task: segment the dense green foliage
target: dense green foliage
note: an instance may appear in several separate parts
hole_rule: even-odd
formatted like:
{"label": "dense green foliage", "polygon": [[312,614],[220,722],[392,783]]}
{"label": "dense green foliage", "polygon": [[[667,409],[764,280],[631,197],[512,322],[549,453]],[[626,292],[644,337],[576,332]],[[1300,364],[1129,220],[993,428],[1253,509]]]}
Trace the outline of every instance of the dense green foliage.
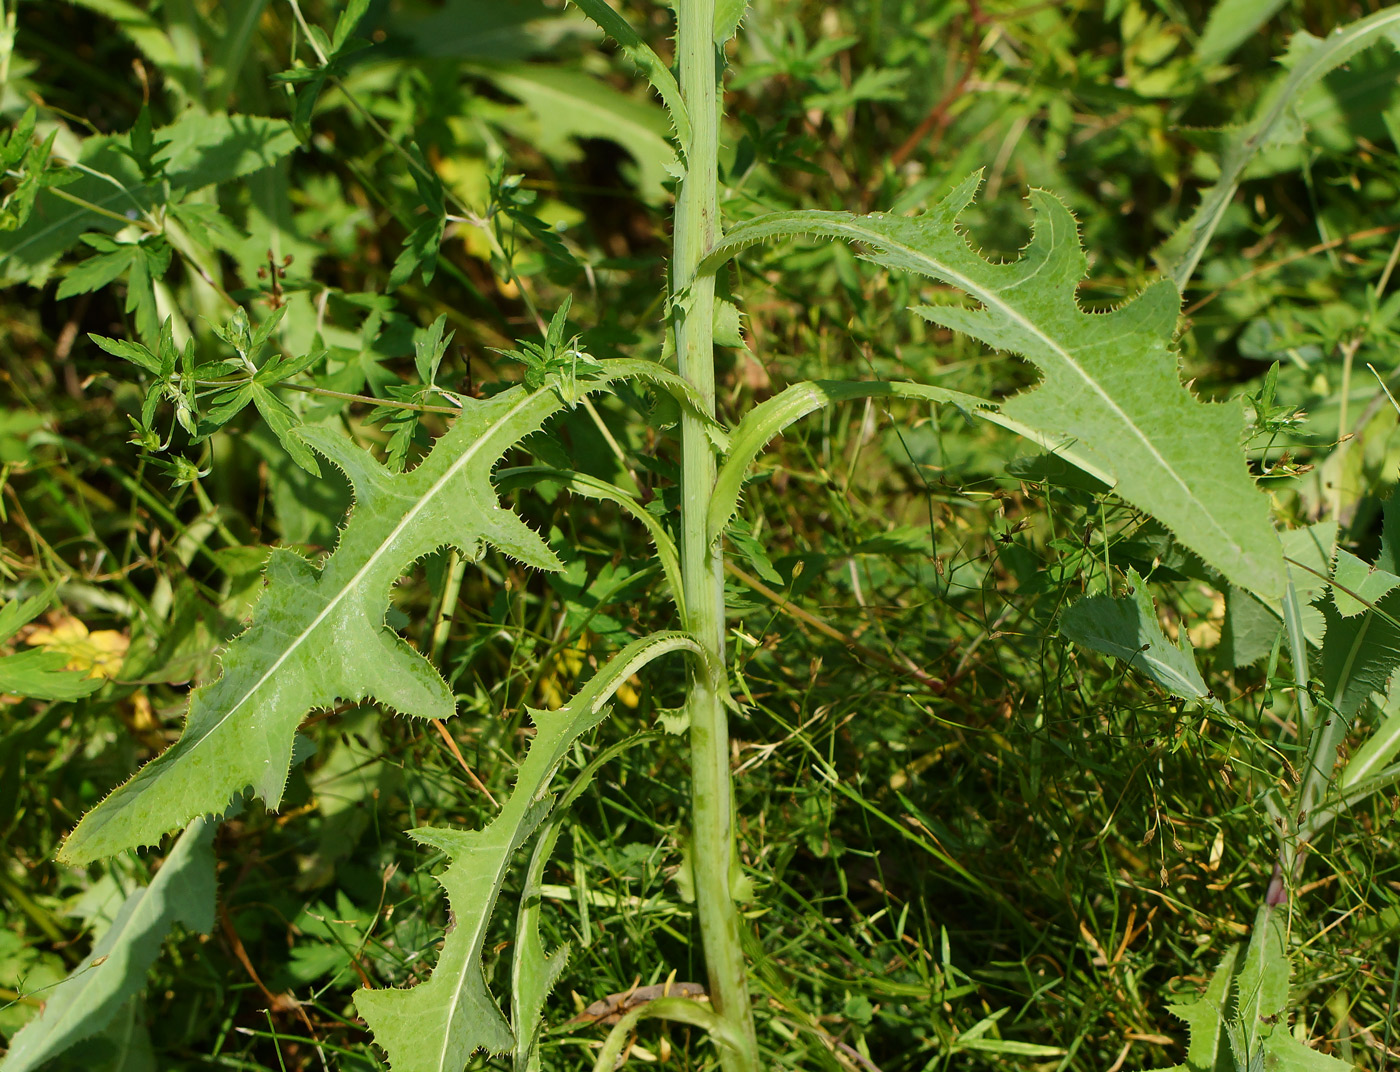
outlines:
{"label": "dense green foliage", "polygon": [[[716,175],[696,176],[707,128],[671,36],[688,3],[527,0],[9,3],[1,8],[0,301],[0,1029],[10,1048],[0,1068],[588,1068],[627,1009],[611,1051],[677,1068],[711,1067],[742,1049],[732,1017],[686,1000],[707,980],[696,895],[733,892],[764,1068],[1252,1069],[1260,1053],[1295,1068],[1382,1067],[1396,1040],[1400,613],[1400,405],[1400,7],[1318,0],[1144,0],[1030,5],[1007,0],[720,1],[712,33],[726,57]],[[727,688],[738,851],[731,869],[698,848],[684,731],[705,674]],[[710,656],[691,574],[710,545],[723,548],[726,671]],[[715,188],[724,239],[699,250],[685,181]],[[697,448],[717,471],[715,495],[679,514]],[[718,345],[714,399],[685,367],[688,345]]]}

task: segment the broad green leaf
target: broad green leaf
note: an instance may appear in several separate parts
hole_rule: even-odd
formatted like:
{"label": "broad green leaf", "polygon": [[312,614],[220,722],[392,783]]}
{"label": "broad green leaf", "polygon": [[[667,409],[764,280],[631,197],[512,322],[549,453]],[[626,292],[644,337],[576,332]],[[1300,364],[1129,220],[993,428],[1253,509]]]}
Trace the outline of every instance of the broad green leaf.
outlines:
{"label": "broad green leaf", "polygon": [[[530,393],[517,386],[485,401],[472,401],[419,466],[407,474],[393,474],[343,436],[325,427],[300,428],[299,437],[343,471],[354,487],[355,505],[335,550],[320,569],[290,550],[274,550],[266,566],[268,584],[248,629],[224,652],[222,677],[194,692],[182,738],[86,815],[61,849],[63,859],[79,864],[155,841],[196,817],[219,812],[248,787],[272,809],[281,803],[297,724],[313,709],[370,699],[411,715],[446,719],[456,712],[452,692],[430,663],[384,624],[391,586],[418,559],[447,545],[473,560],[487,544],[537,569],[558,569],[558,559],[540,537],[511,512],[501,508],[489,478],[501,455],[563,408],[557,392],[548,389]],[[607,363],[603,377],[587,386],[604,387],[609,379],[634,376],[672,387],[685,384],[653,362],[619,360]]]}
{"label": "broad green leaf", "polygon": [[746,475],[758,455],[773,438],[797,420],[827,405],[848,400],[878,397],[901,397],[937,403],[951,403],[968,415],[993,403],[972,395],[918,384],[877,381],[812,381],[793,385],[750,410],[733,431],[726,457],[718,472],[708,512],[707,530],[711,541],[719,539],[737,509]]}
{"label": "broad green leaf", "polygon": [[626,56],[631,60],[660,96],[670,116],[682,148],[688,145],[690,137],[690,121],[679,87],[672,72],[620,13],[614,10],[606,0],[573,0],[571,1],[616,42]]}
{"label": "broad green leaf", "polygon": [[[1242,958],[1236,980],[1236,1018],[1241,1028],[1240,1035],[1249,1054],[1254,1053],[1261,1039],[1282,1017],[1288,999],[1291,968],[1287,952],[1286,914],[1266,905],[1259,908],[1250,942]],[[1235,1056],[1243,1069],[1249,1067],[1244,1054],[1236,1051]]]}
{"label": "broad green leaf", "polygon": [[172,926],[177,922],[206,934],[213,928],[216,884],[212,839],[218,822],[197,820],[181,835],[148,886],[131,893],[87,957],[61,983],[45,992],[41,1012],[12,1039],[9,1051],[0,1065],[2,1072],[28,1072],[59,1055],[74,1044],[105,1029],[124,1004],[145,987],[147,974]]}
{"label": "broad green leaf", "polygon": [[1155,256],[1179,289],[1186,287],[1253,157],[1266,144],[1300,98],[1313,84],[1367,47],[1383,39],[1400,42],[1400,6],[1392,5],[1319,39],[1305,32],[1296,33],[1282,62],[1289,69],[1258,105],[1254,119],[1232,137],[1222,156],[1219,179],[1203,196],[1200,206],[1161,247]]}
{"label": "broad green leaf", "polygon": [[475,1052],[502,1053],[514,1048],[515,1036],[487,987],[480,958],[486,930],[513,856],[548,814],[553,801],[545,795],[552,776],[574,741],[605,718],[607,701],[630,676],[661,655],[681,650],[699,654],[700,647],[684,633],[661,633],[634,642],[613,657],[564,708],[554,712],[526,709],[537,729],[510,798],[488,827],[475,831],[430,828],[411,831],[416,841],[440,849],[452,862],[438,878],[451,903],[455,925],[447,937],[430,980],[407,990],[358,990],[355,1003],[396,1072],[460,1072]]}
{"label": "broad green leaf", "polygon": [[1180,634],[1181,646],[1172,644],[1163,632],[1142,578],[1133,570],[1128,570],[1129,596],[1120,598],[1098,595],[1082,599],[1063,612],[1059,625],[1061,633],[1077,643],[1113,657],[1144,674],[1175,696],[1223,712],[1223,707],[1211,693],[1201,676],[1184,630]]}
{"label": "broad green leaf", "polygon": [[1216,0],[1195,50],[1195,60],[1203,66],[1211,66],[1223,62],[1283,7],[1287,0]]}
{"label": "broad green leaf", "polygon": [[[167,140],[162,160],[173,189],[193,190],[234,179],[265,167],[296,149],[299,143],[288,122],[278,119],[241,115],[203,114],[190,109],[175,122],[154,132],[155,141]],[[42,283],[55,259],[73,245],[84,231],[116,231],[123,223],[47,192],[40,195],[37,210],[21,228],[0,235],[0,284],[19,282]],[[135,163],[116,149],[123,136],[85,138],[78,161],[99,174],[85,173],[64,188],[66,192],[119,217],[135,218],[160,199],[159,183],[143,183]]]}
{"label": "broad green leaf", "polygon": [[651,102],[630,97],[583,72],[555,66],[517,65],[503,68],[482,68],[479,73],[505,92],[522,101],[539,120],[535,147],[544,154],[566,160],[578,155],[572,139],[599,138],[616,143],[631,156],[638,169],[638,192],[649,201],[660,202],[666,197],[664,185],[675,162],[675,151],[667,140],[668,118]]}
{"label": "broad green leaf", "polygon": [[981,303],[977,309],[952,306],[920,307],[917,311],[935,323],[970,335],[989,345],[1026,356],[1043,371],[1042,383],[1005,401],[1000,411],[1046,436],[1070,442],[1098,468],[1113,475],[1119,495],[1165,524],[1177,539],[1236,584],[1271,600],[1281,595],[1285,581],[1283,559],[1266,496],[1253,484],[1241,446],[1245,430],[1242,402],[1202,403],[1182,384],[1172,343],[1180,297],[1169,280],[1156,282],[1135,299],[1108,313],[1085,314],[1075,296],[1088,268],[1072,214],[1057,198],[1041,190],[1030,193],[1035,220],[1032,239],[1019,261],[993,264],[970,249],[956,219],[972,198],[979,178],[974,174],[931,210],[917,217],[819,212],[772,213],[735,226],[703,264],[710,271],[744,248],[770,238],[805,233],[846,239],[866,245],[870,261],[945,281]]}

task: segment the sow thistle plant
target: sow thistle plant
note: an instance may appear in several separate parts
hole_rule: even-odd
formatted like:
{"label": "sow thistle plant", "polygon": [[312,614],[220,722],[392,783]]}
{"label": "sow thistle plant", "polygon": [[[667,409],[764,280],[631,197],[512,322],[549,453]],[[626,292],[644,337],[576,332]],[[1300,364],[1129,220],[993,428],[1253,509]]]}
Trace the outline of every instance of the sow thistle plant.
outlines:
{"label": "sow thistle plant", "polygon": [[[384,405],[387,465],[334,428],[304,424],[278,394],[325,355],[277,353],[280,306],[255,325],[242,309],[219,332],[233,356],[205,363],[165,325],[145,324],[142,342],[97,338],[98,345],[146,373],[149,385],[133,438],[151,452],[168,447],[175,425],[199,441],[252,404],[294,462],[314,474],[327,462],[347,477],[355,498],[333,551],[319,565],[288,549],[273,549],[250,625],[223,653],[221,676],[192,693],[182,737],[84,816],[61,848],[61,860],[81,866],[182,833],[150,888],[128,902],[109,934],[13,1043],[5,1072],[33,1068],[106,1023],[134,990],[173,920],[208,929],[213,896],[212,829],[248,795],[277,809],[297,754],[297,728],[312,711],[370,701],[410,719],[452,719],[457,701],[437,666],[385,624],[393,584],[418,561],[446,547],[470,562],[491,548],[537,571],[562,570],[560,554],[501,501],[502,492],[545,482],[618,505],[647,530],[676,610],[675,627],[636,639],[611,655],[558,710],[528,709],[534,731],[508,799],[482,829],[418,828],[409,835],[449,861],[438,877],[455,919],[427,980],[405,988],[362,988],[354,1003],[395,1072],[460,1072],[476,1053],[510,1054],[519,1072],[537,1068],[542,1013],[569,951],[546,948],[540,932],[543,877],[569,804],[623,745],[600,752],[562,792],[553,782],[563,759],[609,712],[609,703],[637,676],[684,673],[692,803],[688,852],[709,1000],[667,995],[629,1010],[596,1056],[596,1069],[612,1069],[640,1018],[663,1018],[704,1029],[725,1072],[758,1072],[771,1045],[756,1030],[742,933],[728,718],[739,707],[726,665],[725,548],[757,542],[738,516],[746,483],[762,450],[794,422],[825,407],[855,399],[906,398],[998,424],[1082,470],[1164,526],[1220,578],[1234,619],[1260,623],[1245,650],[1290,655],[1300,724],[1311,739],[1308,765],[1292,798],[1274,800],[1280,834],[1277,870],[1243,965],[1230,953],[1201,1003],[1184,1014],[1194,1031],[1185,1069],[1225,1068],[1226,1045],[1242,1070],[1261,1052],[1286,1067],[1322,1068],[1327,1061],[1263,1019],[1285,1017],[1288,965],[1283,912],[1306,845],[1342,807],[1397,781],[1400,717],[1393,714],[1338,780],[1335,749],[1400,659],[1400,518],[1389,513],[1379,562],[1332,552],[1336,526],[1279,534],[1242,449],[1248,430],[1243,402],[1203,403],[1181,382],[1174,345],[1182,291],[1249,161],[1300,91],[1363,47],[1400,28],[1400,14],[1385,10],[1324,41],[1297,41],[1289,74],[1225,159],[1220,180],[1162,255],[1169,273],[1111,313],[1085,313],[1075,295],[1088,270],[1072,213],[1051,192],[1030,191],[1033,235],[1018,260],[996,264],[972,249],[958,222],[980,186],[973,174],[918,216],[797,210],[726,221],[719,210],[720,90],[727,46],[745,14],[741,0],[677,0],[675,72],[605,0],[576,0],[657,91],[673,122],[679,168],[666,310],[677,370],[654,358],[593,358],[570,330],[568,298],[553,313],[543,337],[498,353],[524,367],[521,382],[468,398],[436,383],[450,338],[441,319],[414,338],[420,386]],[[958,290],[969,302],[916,306],[915,316],[1032,362],[1040,382],[1001,403],[921,383],[824,380],[793,384],[726,426],[716,418],[715,344],[734,336],[736,309],[716,283],[750,248],[799,236],[852,244],[866,261]],[[552,465],[497,467],[558,415],[622,387],[650,390],[679,415],[680,509],[664,517],[623,487]],[[1068,609],[1060,623],[1066,637],[1120,659],[1182,699],[1219,711],[1184,636],[1174,645],[1163,634],[1142,577],[1128,575],[1129,594],[1101,592]],[[339,78],[367,4],[353,2],[330,36],[308,26],[322,66],[296,71],[298,128],[310,123],[315,91]],[[510,869],[528,845],[523,897],[515,910],[506,1013],[484,974],[483,951]],[[431,210],[393,271],[397,281],[433,273],[446,207],[415,150],[404,154]],[[181,145],[165,155],[146,121],[135,183],[179,183]],[[154,232],[133,245],[91,243],[112,271],[149,272],[148,257],[171,252]],[[35,696],[62,698],[88,690],[49,661],[29,667]],[[415,466],[406,467],[426,408],[452,420]],[[27,603],[0,612],[10,634],[43,608]],[[1309,635],[1303,604],[1318,597],[1325,631]],[[1321,689],[1313,689],[1309,645],[1321,644]],[[29,159],[25,150],[9,141],[5,160]],[[0,671],[25,681],[11,656]]]}

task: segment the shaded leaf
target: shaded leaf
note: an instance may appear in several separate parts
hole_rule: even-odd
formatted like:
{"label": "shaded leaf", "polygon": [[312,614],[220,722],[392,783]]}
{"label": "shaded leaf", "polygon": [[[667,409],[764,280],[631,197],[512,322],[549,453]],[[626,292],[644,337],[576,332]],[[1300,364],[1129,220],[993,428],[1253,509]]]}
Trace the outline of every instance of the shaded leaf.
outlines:
{"label": "shaded leaf", "polygon": [[212,840],[217,822],[196,820],[178,840],[148,886],[131,894],[87,957],[60,984],[46,991],[42,1011],[12,1039],[10,1048],[0,1067],[5,1072],[28,1072],[41,1066],[78,1042],[105,1029],[124,1004],[145,987],[146,976],[172,926],[177,922],[206,934],[211,930],[214,916],[216,885]]}
{"label": "shaded leaf", "polygon": [[1122,599],[1100,594],[1082,599],[1063,612],[1059,624],[1061,633],[1077,643],[1116,658],[1149,677],[1173,695],[1218,710],[1224,710],[1207,687],[1197,666],[1184,629],[1180,632],[1181,646],[1172,644],[1163,632],[1142,578],[1133,570],[1128,571],[1130,594]]}

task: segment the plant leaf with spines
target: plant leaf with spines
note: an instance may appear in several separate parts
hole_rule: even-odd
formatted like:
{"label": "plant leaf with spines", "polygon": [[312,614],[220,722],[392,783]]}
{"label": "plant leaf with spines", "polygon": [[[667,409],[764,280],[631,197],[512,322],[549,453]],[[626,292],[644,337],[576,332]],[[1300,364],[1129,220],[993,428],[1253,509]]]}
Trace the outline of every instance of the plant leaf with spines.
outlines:
{"label": "plant leaf with spines", "polygon": [[1088,269],[1073,216],[1061,201],[1045,191],[1030,191],[1034,227],[1031,241],[1018,261],[992,264],[970,248],[956,220],[972,199],[981,177],[974,173],[928,212],[916,217],[808,211],[769,214],[735,226],[706,258],[702,269],[712,272],[743,248],[771,238],[808,233],[866,244],[866,257],[876,263],[945,281],[981,303],[979,310],[946,305],[916,309],[929,320],[1030,359],[1044,372],[1041,383],[1005,401],[1001,412],[1041,433],[1069,440],[1098,467],[1114,475],[1119,495],[1168,526],[1181,542],[1237,585],[1272,600],[1280,596],[1285,584],[1284,561],[1265,495],[1253,484],[1241,445],[1246,430],[1242,402],[1202,403],[1182,384],[1172,343],[1180,297],[1171,282],[1163,279],[1112,312],[1092,315],[1080,309],[1075,294]]}
{"label": "plant leaf with spines", "polygon": [[490,918],[513,856],[549,813],[553,802],[545,793],[556,768],[575,740],[606,717],[606,706],[614,691],[645,665],[666,653],[683,650],[699,655],[701,648],[684,633],[660,633],[634,642],[615,655],[562,709],[552,712],[526,708],[537,729],[511,795],[488,827],[475,831],[428,828],[409,832],[415,840],[442,850],[453,862],[438,878],[452,905],[456,924],[446,938],[436,967],[429,981],[409,989],[360,990],[355,996],[357,1008],[388,1055],[393,1072],[460,1072],[475,1052],[502,1053],[514,1048],[515,1036],[487,987],[480,956]]}
{"label": "plant leaf with spines", "polygon": [[[555,555],[538,535],[499,503],[489,477],[502,454],[564,407],[557,391],[513,388],[487,400],[467,402],[458,420],[414,471],[395,476],[345,437],[324,427],[300,428],[299,437],[343,471],[354,487],[356,505],[336,548],[320,569],[288,549],[275,550],[266,564],[267,590],[254,609],[252,624],[224,653],[222,677],[194,693],[182,738],[87,814],[66,841],[59,855],[78,864],[158,841],[162,835],[198,816],[219,812],[247,786],[272,809],[278,807],[286,781],[295,729],[309,710],[372,698],[401,712],[444,720],[456,713],[452,692],[428,661],[384,625],[391,586],[413,562],[442,547],[451,546],[468,558],[477,558],[487,543],[525,563],[549,571],[560,567]],[[642,377],[684,394],[688,385],[653,362],[624,359],[605,363],[603,375],[585,385],[596,390],[613,378]]]}
{"label": "plant leaf with spines", "polygon": [[515,1035],[514,1072],[539,1072],[538,1042],[544,1003],[569,959],[570,945],[566,942],[547,954],[539,931],[544,873],[570,807],[594,779],[599,770],[618,755],[637,745],[658,739],[663,734],[654,730],[637,734],[615,743],[594,756],[557,800],[534,845],[524,879],[516,926],[516,943],[512,958],[511,1015]]}
{"label": "plant leaf with spines", "polygon": [[1275,1072],[1348,1072],[1350,1064],[1315,1050],[1293,1036],[1285,1013],[1290,985],[1291,963],[1287,952],[1285,914],[1266,905],[1258,910],[1250,942],[1242,957],[1239,945],[1228,949],[1204,993],[1197,1000],[1168,1006],[1172,1013],[1187,1023],[1190,1033],[1186,1061],[1162,1072],[1242,1072],[1263,1067]]}
{"label": "plant leaf with spines", "polygon": [[198,820],[178,839],[149,885],[132,893],[122,905],[112,923],[95,944],[87,957],[60,983],[45,991],[41,1012],[14,1037],[0,1067],[1,1072],[28,1072],[41,1066],[79,1042],[105,1029],[124,1003],[145,988],[148,974],[172,925],[177,922],[206,934],[213,928],[216,882],[212,841],[217,822]]}

